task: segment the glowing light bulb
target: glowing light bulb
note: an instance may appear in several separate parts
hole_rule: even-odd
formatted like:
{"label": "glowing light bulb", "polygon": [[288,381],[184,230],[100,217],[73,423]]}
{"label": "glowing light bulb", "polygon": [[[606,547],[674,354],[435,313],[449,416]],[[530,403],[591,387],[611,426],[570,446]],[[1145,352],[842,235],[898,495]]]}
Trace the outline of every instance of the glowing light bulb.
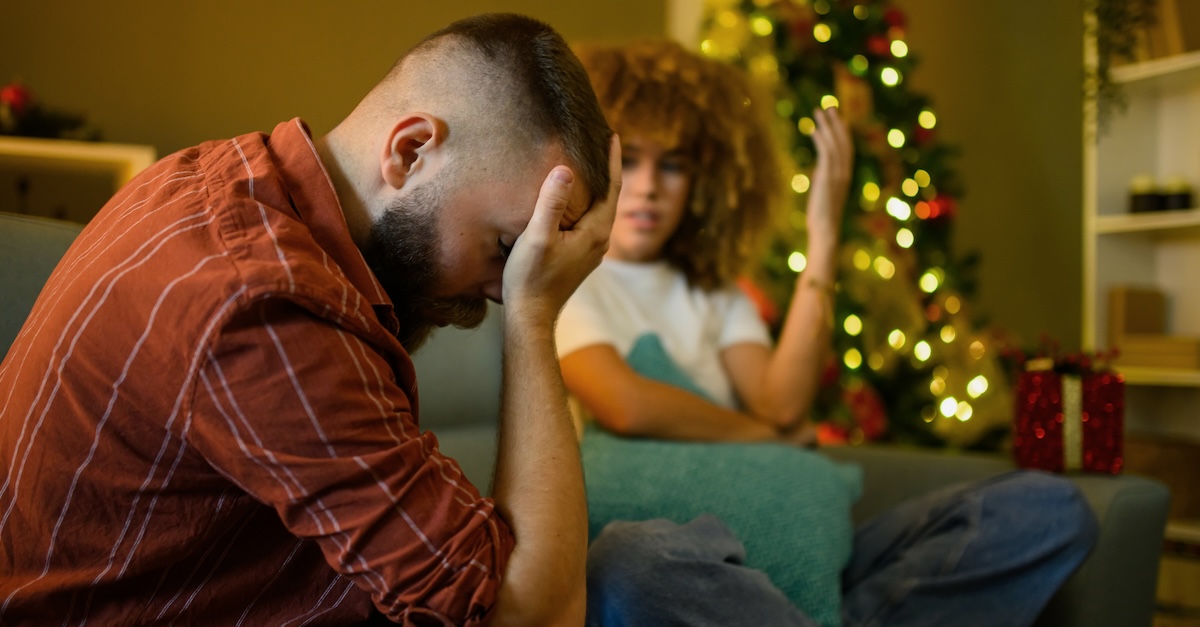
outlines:
{"label": "glowing light bulb", "polygon": [[947,325],[942,328],[940,332],[940,336],[943,342],[948,344],[953,342],[956,337],[956,331],[954,327],[950,325]]}
{"label": "glowing light bulb", "polygon": [[820,105],[822,109],[826,109],[840,106],[839,105],[839,101],[835,96],[831,95],[826,95],[821,98]]}
{"label": "glowing light bulb", "polygon": [[865,250],[860,248],[855,251],[852,258],[853,265],[860,271],[867,271],[871,266],[871,255]]}
{"label": "glowing light bulb", "polygon": [[969,353],[972,358],[977,360],[983,357],[985,352],[985,348],[981,341],[975,340],[969,347]]}
{"label": "glowing light bulb", "polygon": [[918,186],[923,188],[929,185],[931,181],[931,178],[928,172],[924,170],[918,170],[913,174],[913,179],[917,182]]}
{"label": "glowing light bulb", "polygon": [[843,327],[847,334],[851,336],[856,336],[860,334],[863,329],[863,324],[860,318],[857,315],[849,314],[844,321]]}
{"label": "glowing light bulb", "polygon": [[932,353],[931,346],[924,340],[920,340],[914,347],[913,352],[915,357],[921,362],[928,360]]}
{"label": "glowing light bulb", "polygon": [[910,218],[912,214],[911,207],[907,202],[895,197],[890,197],[886,204],[887,212],[898,220],[906,220]]}
{"label": "glowing light bulb", "polygon": [[904,146],[906,139],[904,133],[898,129],[892,129],[888,132],[887,139],[888,143],[894,148],[900,148]]}
{"label": "glowing light bulb", "polygon": [[955,296],[950,296],[945,300],[944,306],[947,312],[951,314],[957,314],[961,306],[960,300]]}
{"label": "glowing light bulb", "polygon": [[971,398],[977,398],[987,391],[988,387],[988,381],[983,375],[979,375],[969,381],[967,385],[967,391]]}
{"label": "glowing light bulb", "polygon": [[874,260],[874,267],[880,276],[885,279],[891,279],[895,273],[895,266],[891,261],[881,255]]}
{"label": "glowing light bulb", "polygon": [[855,73],[859,75],[865,74],[869,68],[869,60],[863,55],[859,54],[852,57],[849,63],[850,69]]}
{"label": "glowing light bulb", "polygon": [[844,356],[844,362],[849,369],[858,369],[862,364],[862,357],[860,351],[852,347],[851,349],[847,350]]}
{"label": "glowing light bulb", "polygon": [[891,51],[894,57],[901,58],[907,56],[908,52],[908,46],[903,40],[896,40],[891,43]]}
{"label": "glowing light bulb", "polygon": [[860,4],[853,7],[853,14],[857,19],[861,20],[865,20],[870,16],[870,11],[868,7]]}
{"label": "glowing light bulb", "polygon": [[902,78],[901,74],[895,69],[890,67],[886,67],[881,70],[880,76],[881,80],[886,86],[893,87],[899,84]]}
{"label": "glowing light bulb", "polygon": [[815,40],[821,43],[827,43],[832,37],[832,30],[827,24],[819,23],[813,27],[813,35]]}
{"label": "glowing light bulb", "polygon": [[803,174],[797,174],[792,178],[791,185],[792,188],[796,193],[801,194],[807,192],[810,187],[810,178]]}
{"label": "glowing light bulb", "polygon": [[715,52],[715,43],[710,39],[706,39],[701,42],[700,46],[701,52],[707,56],[712,56]]}
{"label": "glowing light bulb", "polygon": [[906,336],[900,329],[895,329],[889,333],[888,340],[889,344],[893,349],[898,350],[902,348],[906,341]]}
{"label": "glowing light bulb", "polygon": [[794,251],[788,258],[788,266],[792,271],[797,273],[801,272],[806,268],[807,262],[805,255],[798,251]]}
{"label": "glowing light bulb", "polygon": [[957,410],[958,402],[954,397],[947,397],[940,403],[939,408],[943,416],[948,418],[954,416]]}
{"label": "glowing light bulb", "polygon": [[751,29],[756,35],[764,37],[769,36],[773,31],[773,26],[770,20],[763,16],[756,16],[751,21]]}
{"label": "glowing light bulb", "polygon": [[798,131],[807,136],[812,135],[815,129],[815,123],[810,117],[804,117],[797,121]]}
{"label": "glowing light bulb", "polygon": [[936,377],[931,380],[930,387],[930,391],[934,396],[938,396],[944,393],[946,386],[945,380]]}
{"label": "glowing light bulb", "polygon": [[873,370],[880,370],[885,364],[885,360],[882,354],[878,352],[873,352],[868,359],[868,365]]}
{"label": "glowing light bulb", "polygon": [[874,202],[877,201],[880,195],[880,188],[875,182],[868,182],[863,185],[862,191],[862,195],[864,199],[870,202]]}
{"label": "glowing light bulb", "polygon": [[912,178],[906,178],[901,185],[901,189],[906,196],[915,197],[919,192],[920,187],[916,180]]}
{"label": "glowing light bulb", "polygon": [[936,126],[937,120],[936,115],[931,110],[925,109],[918,114],[918,124],[923,128],[928,129],[932,129]]}
{"label": "glowing light bulb", "polygon": [[931,270],[920,277],[919,284],[920,288],[927,293],[932,293],[938,289],[939,285],[939,281],[936,275],[935,276]]}
{"label": "glowing light bulb", "polygon": [[971,418],[973,414],[973,410],[969,403],[965,401],[959,401],[955,410],[955,415],[960,421],[965,422]]}
{"label": "glowing light bulb", "polygon": [[914,243],[914,234],[908,228],[901,228],[897,230],[896,239],[898,245],[903,248],[911,248]]}

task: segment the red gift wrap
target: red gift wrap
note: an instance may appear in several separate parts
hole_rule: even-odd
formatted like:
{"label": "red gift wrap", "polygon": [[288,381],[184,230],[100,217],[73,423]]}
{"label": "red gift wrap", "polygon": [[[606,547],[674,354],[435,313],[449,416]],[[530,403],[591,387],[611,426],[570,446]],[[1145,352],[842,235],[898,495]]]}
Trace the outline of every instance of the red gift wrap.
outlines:
{"label": "red gift wrap", "polygon": [[1021,372],[1017,383],[1013,449],[1017,466],[1056,472],[1076,471],[1115,474],[1121,471],[1123,462],[1124,406],[1124,379],[1121,374],[1106,371],[1071,374],[1047,370]]}

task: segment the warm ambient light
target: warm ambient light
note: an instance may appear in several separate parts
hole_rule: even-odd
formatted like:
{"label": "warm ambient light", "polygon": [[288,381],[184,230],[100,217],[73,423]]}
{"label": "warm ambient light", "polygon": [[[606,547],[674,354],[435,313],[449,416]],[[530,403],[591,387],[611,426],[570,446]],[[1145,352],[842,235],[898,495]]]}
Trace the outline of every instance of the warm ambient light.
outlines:
{"label": "warm ambient light", "polygon": [[901,40],[896,40],[891,43],[891,51],[894,57],[901,58],[907,56],[908,50],[906,43]]}
{"label": "warm ambient light", "polygon": [[819,23],[813,27],[813,34],[815,40],[821,43],[827,43],[832,37],[832,30],[827,24]]}
{"label": "warm ambient light", "polygon": [[810,186],[810,180],[805,174],[797,174],[792,178],[791,185],[792,188],[796,193],[801,194],[807,192]]}
{"label": "warm ambient light", "polygon": [[969,382],[967,386],[967,393],[973,398],[977,398],[987,391],[988,387],[987,379],[982,375],[978,375]]}
{"label": "warm ambient light", "polygon": [[903,248],[911,248],[915,241],[914,234],[908,228],[901,228],[897,230],[896,239],[898,245]]}
{"label": "warm ambient light", "polygon": [[822,109],[834,108],[839,106],[839,101],[835,96],[831,95],[826,95],[821,98],[820,105]]}
{"label": "warm ambient light", "polygon": [[869,202],[874,202],[878,200],[880,196],[880,188],[875,182],[868,182],[863,185],[862,192],[863,198]]}
{"label": "warm ambient light", "polygon": [[890,67],[886,67],[881,70],[880,76],[881,80],[886,86],[893,87],[899,84],[901,80],[901,74],[895,69]]}
{"label": "warm ambient light", "polygon": [[807,262],[805,255],[804,255],[798,251],[794,251],[788,258],[788,266],[792,271],[797,273],[801,272],[806,268]]}
{"label": "warm ambient light", "polygon": [[925,341],[921,339],[914,347],[913,352],[917,359],[922,362],[928,360],[931,355],[931,346]]}
{"label": "warm ambient light", "polygon": [[858,369],[862,364],[862,357],[860,352],[856,348],[851,348],[844,354],[844,362],[849,369]]}
{"label": "warm ambient light", "polygon": [[851,336],[856,336],[860,334],[863,328],[863,324],[860,318],[853,314],[849,314],[844,321],[843,327],[847,334]]}
{"label": "warm ambient light", "polygon": [[899,198],[891,197],[886,203],[887,212],[898,220],[904,221],[910,218],[912,214],[910,205]]}

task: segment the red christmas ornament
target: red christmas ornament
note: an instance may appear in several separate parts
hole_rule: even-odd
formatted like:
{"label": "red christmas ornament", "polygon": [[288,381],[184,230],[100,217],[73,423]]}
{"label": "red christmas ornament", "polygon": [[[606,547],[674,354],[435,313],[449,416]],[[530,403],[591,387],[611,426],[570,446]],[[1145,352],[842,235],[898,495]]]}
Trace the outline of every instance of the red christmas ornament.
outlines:
{"label": "red christmas ornament", "polygon": [[867,38],[866,45],[868,52],[875,56],[882,57],[891,57],[891,42],[886,36],[880,35],[873,35]]}
{"label": "red christmas ornament", "polygon": [[901,10],[895,7],[889,7],[885,12],[883,17],[885,22],[892,27],[903,27],[906,23],[906,16]]}
{"label": "red christmas ornament", "polygon": [[14,82],[0,88],[0,105],[7,106],[14,116],[20,116],[28,107],[32,100],[32,94],[30,90],[20,83]]}

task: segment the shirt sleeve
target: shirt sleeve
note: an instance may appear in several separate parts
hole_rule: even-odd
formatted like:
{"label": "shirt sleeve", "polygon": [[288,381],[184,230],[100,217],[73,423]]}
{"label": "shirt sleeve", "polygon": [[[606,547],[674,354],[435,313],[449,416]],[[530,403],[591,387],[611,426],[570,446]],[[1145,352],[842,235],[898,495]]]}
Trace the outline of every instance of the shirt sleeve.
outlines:
{"label": "shirt sleeve", "polygon": [[514,539],[491,499],[483,498],[454,461],[439,453],[434,435],[419,431],[408,397],[396,381],[387,357],[355,335],[287,301],[267,299],[235,317],[225,327],[200,370],[189,437],[213,467],[254,498],[273,508],[294,535],[317,542],[330,566],[372,594],[376,607],[393,621],[405,622],[432,615],[452,624],[482,624],[489,617]]}
{"label": "shirt sleeve", "polygon": [[612,317],[606,309],[599,288],[599,279],[594,271],[579,287],[563,307],[556,326],[556,343],[559,359],[579,350],[594,345],[611,345],[621,353],[613,326]]}
{"label": "shirt sleeve", "polygon": [[767,326],[761,318],[756,308],[746,295],[737,286],[729,286],[722,291],[722,296],[725,300],[726,313],[718,342],[721,349],[740,343],[753,343],[771,346],[772,342]]}

